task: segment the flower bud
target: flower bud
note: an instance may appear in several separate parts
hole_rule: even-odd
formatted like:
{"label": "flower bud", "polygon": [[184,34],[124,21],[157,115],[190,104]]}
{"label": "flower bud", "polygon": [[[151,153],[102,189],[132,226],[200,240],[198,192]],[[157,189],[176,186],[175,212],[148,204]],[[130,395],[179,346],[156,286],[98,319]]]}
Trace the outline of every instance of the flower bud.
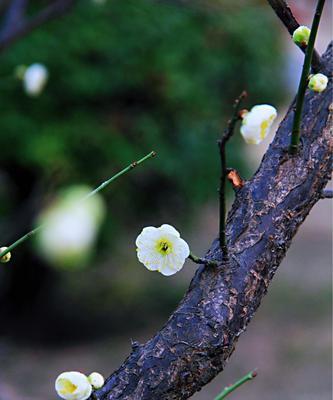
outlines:
{"label": "flower bud", "polygon": [[251,144],[259,144],[265,139],[268,134],[272,124],[275,119],[277,115],[277,111],[273,106],[265,104],[255,106],[248,112],[243,114],[243,118],[241,127],[240,131],[246,143]]}
{"label": "flower bud", "polygon": [[64,372],[57,377],[55,384],[55,388],[57,393],[62,399],[69,400],[87,400],[90,396],[92,391],[92,387],[87,377],[83,374],[75,371],[69,372]]}
{"label": "flower bud", "polygon": [[328,78],[324,74],[318,73],[319,74],[311,75],[310,77],[309,84],[308,82],[308,87],[313,91],[318,92],[322,92],[326,89],[328,82]]}
{"label": "flower bud", "polygon": [[90,383],[94,389],[98,389],[102,387],[104,384],[104,378],[100,373],[94,372],[88,376],[88,379]]}
{"label": "flower bud", "polygon": [[47,82],[48,78],[48,72],[46,68],[43,64],[35,63],[26,68],[24,73],[23,80],[23,84],[25,92],[30,96],[35,97],[39,95],[43,90]]}
{"label": "flower bud", "polygon": [[304,26],[299,26],[293,33],[293,42],[299,46],[307,46],[308,44],[309,39],[311,31],[308,27]]}
{"label": "flower bud", "polygon": [[[11,253],[9,252],[7,253],[3,256],[0,258],[0,262],[2,263],[6,263],[10,261],[11,257]],[[9,248],[7,247],[1,247],[0,250],[0,254]]]}

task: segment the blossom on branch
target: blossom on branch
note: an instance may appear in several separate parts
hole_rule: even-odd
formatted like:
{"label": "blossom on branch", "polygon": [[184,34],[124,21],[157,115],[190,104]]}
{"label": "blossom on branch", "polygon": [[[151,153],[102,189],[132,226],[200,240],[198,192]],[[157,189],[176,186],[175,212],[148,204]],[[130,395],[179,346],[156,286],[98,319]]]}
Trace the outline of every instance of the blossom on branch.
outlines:
{"label": "blossom on branch", "polygon": [[157,271],[166,276],[172,275],[182,269],[186,259],[190,255],[190,250],[188,245],[180,236],[179,232],[173,227],[167,224],[164,224],[158,228],[150,227],[144,228],[136,240],[137,254],[139,261],[144,264],[147,269],[151,271]]}
{"label": "blossom on branch", "polygon": [[55,389],[57,393],[62,399],[69,400],[85,400],[89,398],[92,391],[92,387],[87,377],[83,374],[75,371],[69,372],[64,372],[57,377],[55,384]]}
{"label": "blossom on branch", "polygon": [[248,112],[243,113],[242,118],[243,118],[241,126],[240,131],[245,141],[249,144],[259,144],[265,139],[269,132],[272,124],[275,119],[277,115],[277,110],[273,106],[265,104],[255,106]]}

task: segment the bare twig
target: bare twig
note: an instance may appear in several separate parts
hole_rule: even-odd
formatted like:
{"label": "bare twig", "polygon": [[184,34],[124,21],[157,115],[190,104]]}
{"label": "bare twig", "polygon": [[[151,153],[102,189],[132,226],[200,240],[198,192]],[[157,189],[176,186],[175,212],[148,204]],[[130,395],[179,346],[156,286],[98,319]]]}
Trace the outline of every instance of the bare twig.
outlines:
{"label": "bare twig", "polygon": [[225,147],[227,142],[233,134],[234,130],[236,124],[239,119],[239,112],[241,101],[248,95],[244,90],[234,102],[234,110],[232,118],[228,122],[228,124],[222,135],[221,139],[218,142],[219,149],[220,153],[221,171],[220,186],[219,190],[220,210],[219,238],[220,243],[220,247],[225,257],[227,254],[227,250],[225,229],[226,213],[226,206],[225,185],[227,172],[226,161],[226,156]]}
{"label": "bare twig", "polygon": [[[22,11],[22,6],[18,7],[20,3],[27,3],[27,0],[13,0],[8,7],[9,7],[0,36],[0,52],[2,51],[17,40],[25,36],[33,30],[48,21],[56,18],[68,12],[74,4],[76,0],[56,0],[52,2],[33,17],[27,19],[23,12],[17,12],[20,10]],[[13,17],[13,13],[15,16],[15,24],[10,23]]]}
{"label": "bare twig", "polygon": [[[291,10],[286,1],[282,0],[267,0],[270,5],[287,29],[291,36],[300,25],[294,16]],[[312,67],[314,72],[318,72],[321,68],[321,57],[315,49],[313,53],[312,63]],[[305,53],[306,50],[306,46],[300,46],[301,50]]]}
{"label": "bare twig", "polygon": [[224,399],[231,393],[239,387],[243,385],[245,383],[253,379],[257,376],[257,372],[255,371],[251,371],[251,372],[247,374],[243,377],[233,384],[225,388],[215,399],[216,400],[222,400]]}
{"label": "bare twig", "polygon": [[27,5],[28,5],[28,0],[12,0],[12,1],[8,7],[7,12],[4,19],[4,25],[2,29],[2,32],[7,35],[14,31],[22,24]]}

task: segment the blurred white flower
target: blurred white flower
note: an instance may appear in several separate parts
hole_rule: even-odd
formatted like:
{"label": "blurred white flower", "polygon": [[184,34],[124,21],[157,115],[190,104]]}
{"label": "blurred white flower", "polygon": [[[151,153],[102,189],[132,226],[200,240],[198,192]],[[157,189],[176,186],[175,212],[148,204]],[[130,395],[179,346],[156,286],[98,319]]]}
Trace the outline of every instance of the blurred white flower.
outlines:
{"label": "blurred white flower", "polygon": [[136,239],[137,253],[139,261],[145,265],[148,270],[157,271],[166,276],[172,275],[181,270],[190,252],[188,244],[181,238],[179,232],[172,226],[165,224],[158,228],[152,227],[145,227]]}
{"label": "blurred white flower", "polygon": [[35,63],[25,69],[23,76],[23,84],[25,91],[29,96],[36,97],[41,93],[45,86],[47,82],[48,78],[48,70],[43,64]]}
{"label": "blurred white flower", "polygon": [[[10,261],[11,257],[11,253],[9,252],[7,253],[3,256],[0,258],[0,262],[2,263],[6,263]],[[0,254],[6,250],[7,250],[8,247],[1,247],[0,250]]]}
{"label": "blurred white flower", "polygon": [[309,39],[311,31],[308,27],[304,26],[299,26],[293,33],[293,42],[300,46],[307,46],[308,44]]}
{"label": "blurred white flower", "polygon": [[57,393],[62,399],[69,400],[85,400],[89,398],[92,391],[92,387],[87,377],[83,374],[75,371],[69,372],[64,372],[57,377],[55,384],[55,389]]}
{"label": "blurred white flower", "polygon": [[104,378],[100,373],[94,372],[88,376],[88,379],[90,383],[94,389],[98,389],[102,387],[104,384]]}
{"label": "blurred white flower", "polygon": [[245,141],[249,144],[259,144],[265,139],[269,132],[271,126],[277,115],[277,110],[273,106],[265,104],[254,106],[250,111],[244,114],[240,131]]}
{"label": "blurred white flower", "polygon": [[308,87],[313,91],[318,92],[322,92],[326,89],[328,82],[328,77],[323,74],[320,73],[310,76],[310,81],[309,79]]}
{"label": "blurred white flower", "polygon": [[38,247],[41,252],[51,263],[59,266],[68,267],[84,264],[88,257],[96,238],[101,223],[104,215],[104,204],[102,198],[97,194],[84,201],[81,200],[90,192],[90,189],[80,186],[75,186],[68,189],[45,211],[40,216],[37,223],[44,226],[38,237]]}

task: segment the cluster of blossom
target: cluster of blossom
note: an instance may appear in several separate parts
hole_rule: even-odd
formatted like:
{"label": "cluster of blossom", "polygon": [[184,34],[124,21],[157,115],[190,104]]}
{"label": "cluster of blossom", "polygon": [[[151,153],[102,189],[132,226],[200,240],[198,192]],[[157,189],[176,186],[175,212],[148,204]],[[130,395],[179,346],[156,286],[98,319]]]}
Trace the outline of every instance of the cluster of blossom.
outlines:
{"label": "cluster of blossom", "polygon": [[88,377],[82,373],[75,371],[61,373],[56,380],[55,385],[55,389],[57,393],[62,399],[69,400],[87,400],[90,396],[93,389],[97,389],[101,388],[104,384],[104,377],[100,374],[96,372],[91,373]]}

